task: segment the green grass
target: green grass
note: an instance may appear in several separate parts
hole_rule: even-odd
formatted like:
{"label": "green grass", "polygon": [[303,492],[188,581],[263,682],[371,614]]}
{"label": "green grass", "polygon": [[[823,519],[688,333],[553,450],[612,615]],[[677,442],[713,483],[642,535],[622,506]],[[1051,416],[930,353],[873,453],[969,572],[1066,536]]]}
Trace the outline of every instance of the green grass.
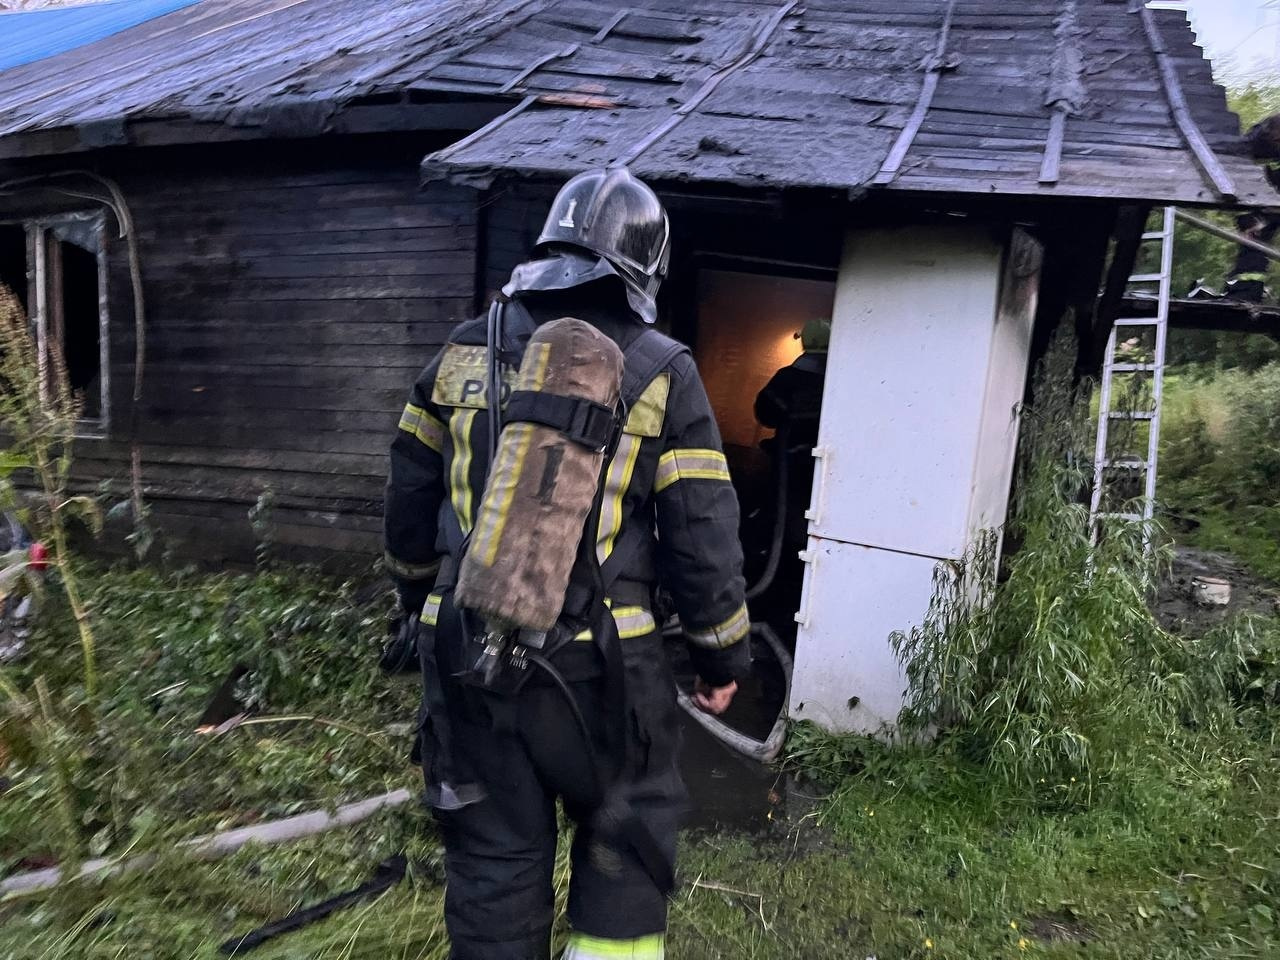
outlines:
{"label": "green grass", "polygon": [[[996,804],[964,771],[944,772],[908,763],[902,781],[872,774],[845,782],[807,818],[781,824],[766,838],[699,833],[684,837],[681,887],[673,897],[670,956],[713,960],[878,957],[919,958],[1067,957],[1266,958],[1280,950],[1280,933],[1271,912],[1280,875],[1280,845],[1274,827],[1280,812],[1280,774],[1275,753],[1265,758],[1205,757],[1201,764],[1144,784],[1141,801],[1119,801],[1092,809],[1055,812]],[[219,864],[168,864],[151,877],[76,888],[0,912],[0,958],[105,957],[212,958],[220,941],[365,879],[377,861],[407,843],[414,854],[433,865],[438,857],[421,814],[388,814],[358,829],[267,851],[249,850]],[[385,897],[280,940],[253,955],[265,958],[437,958],[442,948],[440,887],[429,867]],[[1088,949],[1056,936],[1086,937]]]}
{"label": "green grass", "polygon": [[355,828],[272,848],[248,848],[218,863],[191,863],[174,857],[147,873],[101,884],[73,883],[51,895],[18,901],[0,909],[0,957],[26,960],[99,957],[214,958],[218,945],[296,909],[366,882],[379,860],[407,848],[417,861],[427,865],[384,897],[352,907],[323,922],[268,943],[252,954],[264,960],[307,957],[434,958],[443,952],[441,888],[432,875],[440,860],[420,814],[402,812],[384,814]]}
{"label": "green grass", "polygon": [[[172,836],[184,836],[352,800],[415,782],[406,761],[411,739],[397,728],[416,717],[417,689],[412,677],[384,678],[375,667],[383,627],[384,597],[362,601],[353,585],[329,582],[306,573],[211,576],[112,571],[87,577],[100,648],[101,696],[90,708],[77,690],[80,665],[64,618],[55,604],[43,619],[46,632],[33,641],[34,655],[4,672],[7,682],[29,692],[39,677],[51,691],[53,725],[25,723],[11,714],[0,728],[8,754],[11,785],[0,802],[0,860],[108,855],[127,848],[145,849]],[[239,690],[259,718],[295,718],[241,727],[220,736],[201,736],[194,729],[207,701],[237,661],[253,668]]]}
{"label": "green grass", "polygon": [[[1262,958],[1280,955],[1280,932],[1273,912],[1280,876],[1280,752],[1271,734],[1279,719],[1273,686],[1235,686],[1233,708],[1209,722],[1183,723],[1163,748],[1135,750],[1117,770],[1099,754],[1086,777],[1017,790],[995,777],[958,741],[888,752],[865,740],[828,737],[801,727],[792,739],[792,767],[803,779],[767,836],[697,833],[684,837],[680,886],[673,898],[669,955],[688,958],[930,958],[1057,957]],[[74,839],[50,817],[60,784],[41,756],[7,765],[14,786],[0,799],[0,848],[11,870],[21,857],[72,855],[165,849],[172,839],[416,784],[403,741],[385,734],[386,725],[412,718],[416,695],[412,678],[388,680],[373,667],[382,632],[382,597],[299,573],[239,577],[95,571],[89,578],[99,631],[104,698],[85,728],[72,709],[78,661],[51,631],[36,657],[6,678],[27,690],[41,674],[57,692],[76,748],[71,767]],[[151,872],[98,883],[76,882],[54,892],[0,904],[0,960],[212,959],[222,941],[365,881],[379,861],[403,849],[416,864],[409,878],[388,894],[273,942],[250,955],[265,960],[444,957],[440,852],[428,817],[416,807],[385,813],[355,828],[269,849],[249,848],[222,862],[195,864],[170,854]],[[315,722],[244,728],[210,741],[190,730],[209,693],[236,658],[257,665],[244,690],[264,714],[331,715],[363,733]],[[1250,670],[1276,674],[1277,623],[1259,625]],[[1225,634],[1213,648],[1236,653]]]}
{"label": "green grass", "polygon": [[702,838],[688,845],[683,866],[687,880],[696,877],[759,897],[688,888],[677,897],[671,955],[712,958],[937,957],[941,958],[1052,957],[1266,958],[1280,955],[1280,934],[1274,912],[1280,875],[1280,849],[1274,824],[1280,813],[1280,769],[1274,749],[1266,759],[1205,758],[1201,766],[1145,782],[1140,800],[1102,804],[1092,809],[1055,812],[995,804],[963,774],[916,785],[870,777],[847,784],[794,834],[765,846],[743,839]]}

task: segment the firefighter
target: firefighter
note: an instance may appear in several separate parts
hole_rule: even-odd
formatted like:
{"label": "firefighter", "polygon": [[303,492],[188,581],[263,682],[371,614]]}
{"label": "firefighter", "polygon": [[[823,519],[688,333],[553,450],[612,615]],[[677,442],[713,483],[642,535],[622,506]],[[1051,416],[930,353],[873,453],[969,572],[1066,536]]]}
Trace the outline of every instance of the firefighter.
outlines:
{"label": "firefighter", "polygon": [[809,320],[801,330],[800,337],[803,352],[792,364],[777,371],[757,396],[754,407],[757,420],[764,426],[776,429],[787,423],[790,429],[792,443],[806,446],[810,449],[816,444],[825,377],[831,322],[826,317]]}
{"label": "firefighter", "polygon": [[[662,957],[678,822],[686,798],[678,771],[675,687],[665,659],[655,599],[660,589],[678,612],[697,677],[694,702],[711,714],[726,710],[749,664],[737,503],[704,387],[688,350],[654,330],[656,295],[669,262],[669,219],[655,193],[622,168],[579,174],[559,191],[531,260],[518,266],[500,296],[502,332],[483,319],[460,325],[416,382],[393,443],[386,506],[386,559],[404,609],[416,615],[425,700],[418,752],[446,851],[446,919],[454,960],[531,960],[550,956],[558,797],[576,826],[571,855],[568,958]],[[533,670],[514,694],[500,685],[468,682],[476,645],[469,637],[469,616],[452,603],[457,574],[485,487],[491,422],[487,383],[503,395],[532,330],[563,317],[580,318],[608,336],[624,354],[624,409],[602,473],[600,497],[584,531],[566,531],[566,543],[528,544],[541,551],[577,547],[590,562],[575,564],[561,617],[574,639],[547,657],[551,671]],[[607,594],[606,626],[581,631],[580,603],[594,588]],[[518,510],[506,522],[518,532]]]}
{"label": "firefighter", "polygon": [[756,418],[764,426],[775,429],[775,435],[761,444],[774,461],[775,484],[780,496],[771,555],[777,557],[777,566],[770,587],[771,607],[788,617],[798,607],[802,591],[803,565],[797,557],[806,544],[808,522],[804,515],[810,501],[814,472],[813,447],[817,444],[831,326],[830,318],[822,317],[809,320],[799,334],[804,352],[793,363],[778,370],[756,397],[754,407]]}
{"label": "firefighter", "polygon": [[[1270,258],[1264,253],[1248,246],[1239,245],[1232,269],[1228,274],[1224,292],[1217,294],[1200,284],[1190,295],[1191,299],[1222,299],[1259,304],[1266,299]],[[1267,178],[1273,188],[1280,192],[1280,113],[1267,118],[1251,128],[1245,138],[1253,158],[1265,164]],[[1243,213],[1237,219],[1237,230],[1241,235],[1263,244],[1271,245],[1280,229],[1280,209],[1271,208]]]}

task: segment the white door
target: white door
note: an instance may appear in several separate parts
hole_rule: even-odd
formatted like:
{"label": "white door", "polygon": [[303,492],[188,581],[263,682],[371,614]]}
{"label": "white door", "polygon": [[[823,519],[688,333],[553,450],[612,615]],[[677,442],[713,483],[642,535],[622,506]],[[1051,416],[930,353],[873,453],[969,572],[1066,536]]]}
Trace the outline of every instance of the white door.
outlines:
{"label": "white door", "polygon": [[1001,277],[1002,247],[987,230],[967,227],[933,229],[915,228],[852,233],[847,242],[837,290],[820,432],[812,535],[932,557],[960,557],[967,543],[969,511]]}
{"label": "white door", "polygon": [[837,289],[811,508],[804,595],[800,613],[791,709],[794,718],[816,720],[828,728],[876,733],[896,722],[906,685],[889,637],[923,622],[932,598],[935,572],[963,557],[975,533],[1004,523],[1017,437],[1017,404],[1024,390],[1038,282],[1039,246],[1024,235],[1016,235],[1010,251],[987,227],[964,226],[860,231],[849,234]]}

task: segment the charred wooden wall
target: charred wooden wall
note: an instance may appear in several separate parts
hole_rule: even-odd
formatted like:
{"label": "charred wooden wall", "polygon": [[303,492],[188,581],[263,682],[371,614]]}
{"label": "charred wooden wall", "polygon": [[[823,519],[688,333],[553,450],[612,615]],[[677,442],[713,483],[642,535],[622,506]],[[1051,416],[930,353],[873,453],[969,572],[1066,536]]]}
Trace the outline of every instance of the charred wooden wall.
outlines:
{"label": "charred wooden wall", "polygon": [[547,211],[556,192],[556,185],[546,182],[513,182],[496,186],[486,194],[482,202],[479,247],[482,260],[481,273],[484,293],[491,294],[499,290],[507,281],[514,266],[528,258],[544,223]]}
{"label": "charred wooden wall", "polygon": [[[138,418],[147,500],[173,554],[210,563],[249,561],[257,540],[248,512],[266,491],[274,496],[270,535],[282,552],[303,559],[371,563],[381,552],[381,509],[389,443],[411,382],[454,324],[474,314],[484,293],[500,287],[537,238],[555,183],[503,183],[484,195],[443,184],[419,187],[418,162],[441,138],[378,136],[294,144],[232,144],[196,149],[159,149],[97,156],[91,165],[118,180],[130,202],[138,236],[147,308],[145,387]],[[677,336],[692,339],[695,274],[702,264],[768,272],[831,273],[835,268],[850,209],[797,207],[764,196],[736,202],[676,194],[668,196],[676,239],[672,276],[663,291],[664,312]],[[134,328],[125,244],[113,240],[110,250],[112,424],[106,437],[79,443],[77,469],[82,488],[95,493],[105,485],[121,500],[128,492]],[[1095,291],[1100,249],[1064,258],[1072,243],[1048,239],[1052,257],[1064,257],[1057,283],[1047,282],[1042,310],[1060,317],[1067,294]],[[1085,219],[1107,220],[1101,209]],[[115,528],[117,547],[127,524]]]}
{"label": "charred wooden wall", "polygon": [[[380,516],[389,444],[411,382],[453,325],[472,314],[477,280],[475,193],[439,184],[423,192],[417,178],[418,161],[439,140],[379,137],[299,145],[240,145],[103,158],[100,168],[118,178],[132,207],[139,241],[147,311],[145,385],[139,420],[147,498],[171,550],[180,555],[211,562],[251,560],[256,539],[247,513],[267,489],[272,492],[271,537],[284,553],[325,561],[336,555],[371,561],[381,553]],[[135,335],[125,245],[116,242],[110,256],[112,423],[108,438],[79,444],[77,470],[85,486],[126,490]]]}

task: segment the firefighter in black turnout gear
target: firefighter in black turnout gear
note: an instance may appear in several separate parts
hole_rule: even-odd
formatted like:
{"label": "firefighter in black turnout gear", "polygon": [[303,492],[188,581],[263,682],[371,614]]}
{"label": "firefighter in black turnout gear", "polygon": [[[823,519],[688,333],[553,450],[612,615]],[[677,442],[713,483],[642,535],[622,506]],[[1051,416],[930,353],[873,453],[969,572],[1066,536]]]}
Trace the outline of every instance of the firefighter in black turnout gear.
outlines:
{"label": "firefighter in black turnout gear", "polygon": [[808,320],[800,333],[803,352],[793,363],[777,371],[757,396],[754,407],[757,420],[764,426],[775,429],[775,435],[761,444],[774,462],[774,483],[779,499],[775,507],[775,541],[772,547],[777,564],[771,583],[767,574],[762,582],[768,584],[769,607],[779,611],[794,611],[799,608],[803,590],[804,564],[798,557],[807,544],[808,526],[806,514],[810,501],[814,477],[813,450],[817,443],[826,372],[831,323],[828,317]]}
{"label": "firefighter in black turnout gear", "polygon": [[[1224,290],[1219,293],[1199,282],[1189,295],[1189,299],[1217,299],[1260,304],[1268,299],[1267,283],[1271,260],[1268,254],[1242,244],[1237,247],[1235,260],[1227,276]],[[1273,188],[1280,192],[1280,114],[1275,114],[1254,125],[1244,137],[1252,158],[1264,165],[1266,177]],[[1236,224],[1239,235],[1269,246],[1273,245],[1280,230],[1280,207],[1244,212],[1237,217]]]}
{"label": "firefighter in black turnout gear", "polygon": [[[419,748],[431,803],[446,847],[446,917],[454,960],[540,960],[550,955],[558,797],[575,823],[569,901],[572,934],[565,958],[662,958],[678,821],[686,798],[678,771],[675,691],[654,609],[659,587],[674,601],[698,678],[695,702],[707,712],[724,712],[749,661],[738,509],[709,402],[688,349],[653,330],[656,293],[666,271],[670,243],[667,215],[653,191],[620,168],[582,174],[569,182],[556,198],[532,260],[518,266],[488,317],[458,326],[415,384],[392,448],[386,511],[387,562],[405,609],[420,615],[417,645],[423,673],[424,706]],[[525,348],[535,331],[567,316],[584,321],[615,343],[622,356],[621,398],[607,439],[598,434],[604,454],[596,498],[584,529],[564,532],[577,552],[559,620],[547,638],[516,644],[505,669],[477,672],[476,664],[498,648],[493,628],[453,601],[461,567],[484,533],[473,530],[486,489],[497,391],[512,418],[552,424],[555,412],[519,414]],[[515,507],[501,521],[506,544],[520,531],[521,513]],[[563,544],[539,543],[533,549],[564,549]],[[555,473],[550,457],[538,469]]]}

